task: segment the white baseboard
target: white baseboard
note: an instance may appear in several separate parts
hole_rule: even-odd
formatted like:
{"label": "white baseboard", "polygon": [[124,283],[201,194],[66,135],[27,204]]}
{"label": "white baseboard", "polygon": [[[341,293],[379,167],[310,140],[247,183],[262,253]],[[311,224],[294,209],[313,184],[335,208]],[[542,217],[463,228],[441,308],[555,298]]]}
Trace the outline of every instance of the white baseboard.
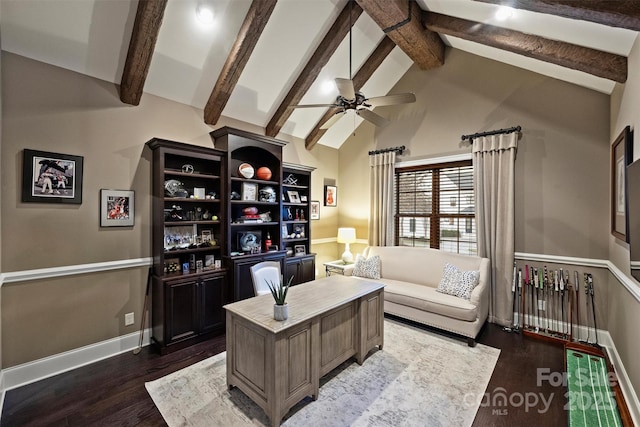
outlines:
{"label": "white baseboard", "polygon": [[615,346],[612,338],[608,331],[601,331],[601,337],[604,337],[603,344],[607,351],[609,359],[613,366],[623,395],[633,421],[633,425],[640,426],[640,402],[630,380]]}
{"label": "white baseboard", "polygon": [[[4,393],[9,390],[60,374],[128,351],[132,351],[139,345],[140,333],[136,332],[125,335],[72,350],[2,370],[2,386],[3,400],[0,404],[4,401]],[[149,346],[151,329],[146,329],[142,346]]]}

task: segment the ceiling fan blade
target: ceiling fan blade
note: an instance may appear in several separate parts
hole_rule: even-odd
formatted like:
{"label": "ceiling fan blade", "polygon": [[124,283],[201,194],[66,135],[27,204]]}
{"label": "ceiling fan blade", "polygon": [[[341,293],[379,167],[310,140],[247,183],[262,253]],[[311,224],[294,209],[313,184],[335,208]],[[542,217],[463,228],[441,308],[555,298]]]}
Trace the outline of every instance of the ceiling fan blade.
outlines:
{"label": "ceiling fan blade", "polygon": [[354,100],[356,97],[353,81],[349,79],[340,78],[336,78],[335,81],[336,86],[340,95],[347,100]]}
{"label": "ceiling fan blade", "polygon": [[290,105],[291,108],[310,108],[325,107],[323,108],[332,107],[337,107],[337,105],[335,104],[302,104],[298,105]]}
{"label": "ceiling fan blade", "polygon": [[320,126],[320,129],[327,129],[331,127],[334,124],[341,118],[343,117],[346,112],[347,111],[339,111],[336,113],[324,123]]}
{"label": "ceiling fan blade", "polygon": [[377,126],[382,127],[386,126],[391,121],[367,109],[363,108],[356,110],[356,113],[366,120],[372,123]]}
{"label": "ceiling fan blade", "polygon": [[372,107],[412,103],[416,101],[415,94],[411,93],[403,93],[399,94],[368,98],[364,102]]}

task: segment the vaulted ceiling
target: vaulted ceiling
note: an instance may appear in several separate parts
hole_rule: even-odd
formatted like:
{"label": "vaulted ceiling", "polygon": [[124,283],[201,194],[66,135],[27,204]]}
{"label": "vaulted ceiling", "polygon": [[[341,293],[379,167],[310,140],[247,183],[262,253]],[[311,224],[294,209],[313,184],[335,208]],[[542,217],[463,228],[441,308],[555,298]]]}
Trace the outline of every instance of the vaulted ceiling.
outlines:
{"label": "vaulted ceiling", "polygon": [[[426,72],[444,65],[446,48],[459,49],[610,94],[616,82],[627,81],[627,56],[640,30],[640,2],[633,0],[599,1],[547,0],[354,0],[188,0],[2,0],[0,7],[1,49],[118,84],[122,103],[138,105],[147,93],[203,109],[203,120],[214,127],[222,115],[265,128],[265,134],[277,137],[280,132],[304,139],[309,150],[317,143],[338,148],[363,119],[347,114],[327,130],[319,128],[338,110],[329,108],[292,109],[291,104],[332,104],[338,91],[326,83],[337,77],[353,78],[355,88],[370,96],[385,96],[413,64]],[[212,6],[216,17],[208,27],[196,19],[196,7],[206,3]],[[496,13],[503,4],[515,8],[501,21]],[[385,116],[385,109],[403,107],[376,107],[376,113]]]}

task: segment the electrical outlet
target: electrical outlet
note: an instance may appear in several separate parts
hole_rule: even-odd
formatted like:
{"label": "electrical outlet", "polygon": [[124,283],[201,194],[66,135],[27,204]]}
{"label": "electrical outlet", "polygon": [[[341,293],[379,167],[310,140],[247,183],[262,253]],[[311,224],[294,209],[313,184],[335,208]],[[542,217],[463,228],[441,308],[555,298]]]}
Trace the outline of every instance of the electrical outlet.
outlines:
{"label": "electrical outlet", "polygon": [[126,313],[125,316],[125,326],[129,326],[134,324],[134,313],[132,312],[130,313]]}
{"label": "electrical outlet", "polygon": [[546,301],[544,300],[538,300],[538,309],[544,311],[546,310]]}

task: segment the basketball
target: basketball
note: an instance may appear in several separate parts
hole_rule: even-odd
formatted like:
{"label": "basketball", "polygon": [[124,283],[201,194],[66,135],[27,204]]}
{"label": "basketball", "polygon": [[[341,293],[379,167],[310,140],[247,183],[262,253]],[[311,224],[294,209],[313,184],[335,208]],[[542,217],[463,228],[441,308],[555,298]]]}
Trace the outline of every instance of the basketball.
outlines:
{"label": "basketball", "polygon": [[272,177],[272,173],[270,169],[267,167],[263,166],[258,169],[256,173],[257,178],[260,179],[264,180],[268,180]]}

